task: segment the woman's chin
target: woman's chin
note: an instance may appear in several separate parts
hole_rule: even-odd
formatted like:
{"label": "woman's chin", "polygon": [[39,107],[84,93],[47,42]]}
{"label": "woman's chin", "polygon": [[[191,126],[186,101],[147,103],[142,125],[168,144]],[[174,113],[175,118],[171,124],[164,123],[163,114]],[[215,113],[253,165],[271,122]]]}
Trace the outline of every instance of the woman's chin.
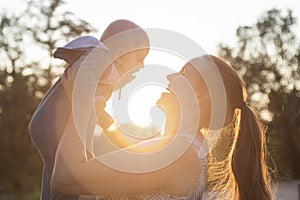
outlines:
{"label": "woman's chin", "polygon": [[165,112],[167,111],[169,106],[168,106],[170,102],[169,102],[168,98],[169,100],[168,96],[171,94],[167,93],[162,93],[160,98],[157,100],[156,105],[159,107]]}
{"label": "woman's chin", "polygon": [[162,93],[161,98],[157,100],[156,105],[163,110],[166,114],[167,115],[174,115],[178,109],[178,103],[176,97],[171,93]]}
{"label": "woman's chin", "polygon": [[161,98],[157,100],[156,104],[159,108],[163,110],[164,113],[167,113],[167,108],[162,99]]}

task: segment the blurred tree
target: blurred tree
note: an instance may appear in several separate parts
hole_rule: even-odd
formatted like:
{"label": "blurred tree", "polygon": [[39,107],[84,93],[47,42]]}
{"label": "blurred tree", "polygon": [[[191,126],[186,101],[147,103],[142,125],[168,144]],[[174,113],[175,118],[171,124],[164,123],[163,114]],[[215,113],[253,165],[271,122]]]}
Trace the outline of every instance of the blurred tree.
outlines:
{"label": "blurred tree", "polygon": [[96,30],[86,22],[77,18],[73,13],[66,12],[62,9],[64,2],[61,0],[47,0],[43,1],[33,0],[29,0],[27,6],[23,12],[16,14],[9,13],[4,10],[0,15],[0,57],[1,61],[0,66],[0,152],[0,187],[5,199],[39,199],[42,169],[42,162],[37,152],[31,142],[28,130],[28,124],[39,102],[51,85],[54,78],[62,73],[63,69],[62,63],[51,58],[54,49],[75,37]]}
{"label": "blurred tree", "polygon": [[300,179],[300,95],[300,70],[299,66],[300,62],[300,49],[299,38],[296,37],[296,19],[290,9],[285,11],[273,9],[266,12],[257,20],[256,24],[249,26],[242,26],[238,28],[236,32],[237,42],[236,46],[232,47],[224,44],[219,44],[219,55],[224,58],[230,61],[243,77],[246,83],[249,96],[249,102],[257,111],[262,120],[268,124],[268,148],[277,166],[280,176],[286,178],[295,178]]}

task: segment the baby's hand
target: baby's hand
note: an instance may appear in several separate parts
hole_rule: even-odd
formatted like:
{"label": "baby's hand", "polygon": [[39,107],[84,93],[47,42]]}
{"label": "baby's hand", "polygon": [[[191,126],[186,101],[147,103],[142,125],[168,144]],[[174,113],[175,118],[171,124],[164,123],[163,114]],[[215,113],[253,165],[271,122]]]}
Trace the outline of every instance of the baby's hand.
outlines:
{"label": "baby's hand", "polygon": [[113,123],[113,119],[104,109],[106,105],[106,99],[105,97],[100,95],[101,96],[96,96],[94,100],[95,102],[95,110],[97,118],[98,124],[105,130]]}
{"label": "baby's hand", "polygon": [[112,125],[114,121],[112,117],[105,111],[103,111],[98,118],[98,123],[100,127],[104,130],[106,130]]}
{"label": "baby's hand", "polygon": [[106,105],[106,98],[103,96],[96,96],[94,100],[95,105],[95,109],[96,115],[99,119],[99,117],[104,110],[104,109]]}

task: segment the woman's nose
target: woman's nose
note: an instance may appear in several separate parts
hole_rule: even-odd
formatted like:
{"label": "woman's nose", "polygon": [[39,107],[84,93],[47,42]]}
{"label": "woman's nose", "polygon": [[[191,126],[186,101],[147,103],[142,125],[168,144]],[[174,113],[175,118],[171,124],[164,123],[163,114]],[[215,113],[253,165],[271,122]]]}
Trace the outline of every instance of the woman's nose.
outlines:
{"label": "woman's nose", "polygon": [[174,73],[167,76],[168,81],[170,81],[171,82],[174,78],[179,76],[179,73]]}

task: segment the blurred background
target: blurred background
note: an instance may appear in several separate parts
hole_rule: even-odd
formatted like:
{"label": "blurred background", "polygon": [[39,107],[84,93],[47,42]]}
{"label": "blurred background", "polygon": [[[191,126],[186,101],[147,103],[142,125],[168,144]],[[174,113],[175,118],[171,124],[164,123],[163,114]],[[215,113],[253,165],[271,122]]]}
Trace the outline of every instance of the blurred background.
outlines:
{"label": "blurred background", "polygon": [[[300,4],[295,1],[287,1],[286,5],[263,2],[261,6],[252,2],[242,6],[229,0],[230,5],[226,4],[224,10],[212,10],[201,15],[201,11],[208,10],[203,2],[199,8],[199,14],[194,4],[188,4],[182,7],[178,4],[177,9],[171,4],[156,5],[155,2],[147,11],[148,5],[127,1],[128,8],[121,5],[117,9],[113,9],[112,5],[117,2],[112,2],[108,5],[97,3],[96,10],[92,10],[94,6],[92,1],[86,1],[86,8],[74,1],[50,0],[28,0],[20,2],[0,3],[0,113],[0,199],[39,199],[42,168],[42,161],[37,151],[32,145],[29,134],[28,125],[31,117],[45,93],[63,72],[64,68],[64,63],[58,60],[53,59],[52,54],[56,48],[81,35],[92,35],[99,38],[101,33],[110,22],[119,18],[127,18],[144,27],[155,27],[166,28],[180,32],[200,43],[208,53],[216,54],[230,61],[246,81],[251,106],[255,109],[258,115],[267,126],[267,145],[270,156],[269,161],[274,180],[279,180],[279,199],[297,199],[300,176],[300,35],[298,20],[300,16]],[[216,9],[220,9],[214,0],[210,7]],[[171,16],[165,16],[169,11]]]}

